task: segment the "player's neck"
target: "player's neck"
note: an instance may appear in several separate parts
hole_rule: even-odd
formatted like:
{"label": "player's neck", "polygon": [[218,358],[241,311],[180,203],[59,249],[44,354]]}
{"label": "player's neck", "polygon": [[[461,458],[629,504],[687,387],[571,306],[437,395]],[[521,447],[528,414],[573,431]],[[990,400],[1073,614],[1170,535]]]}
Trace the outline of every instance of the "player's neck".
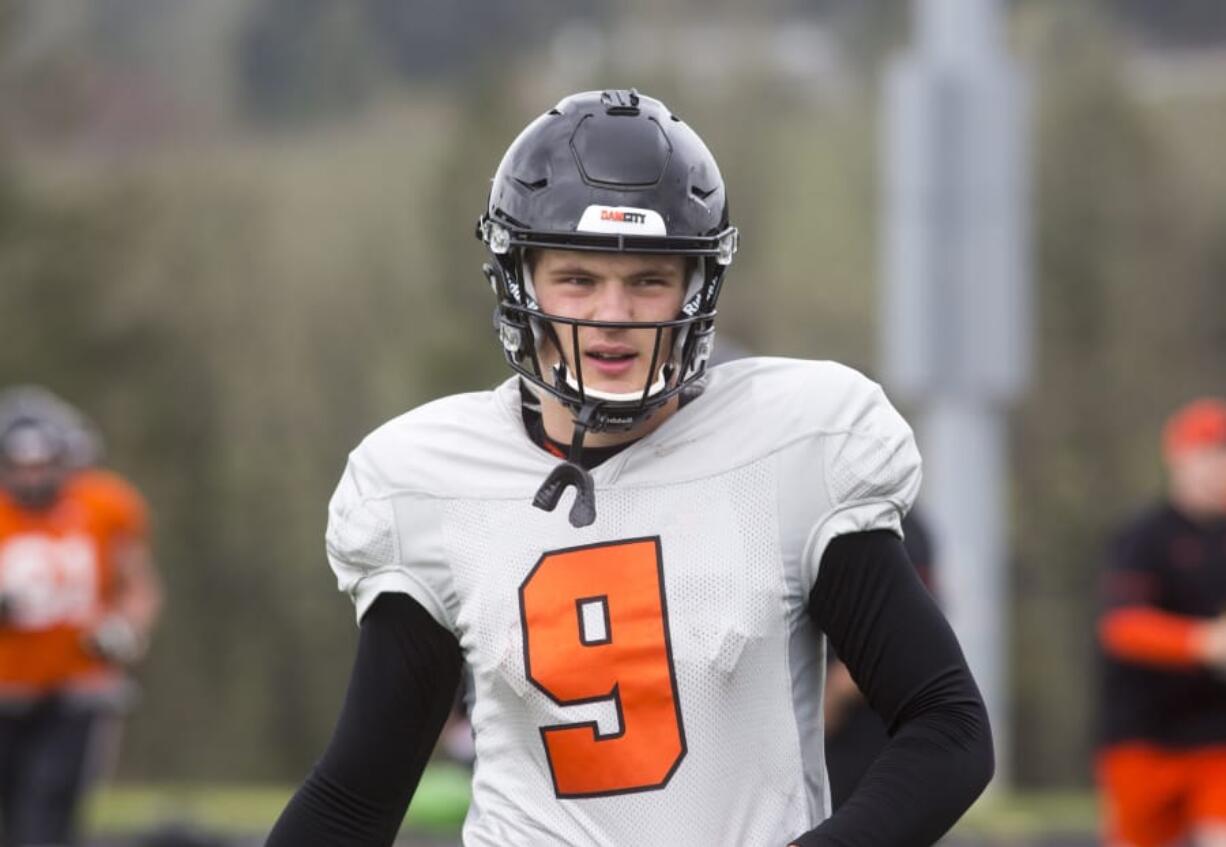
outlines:
{"label": "player's neck", "polygon": [[[678,398],[674,397],[639,426],[626,431],[612,432],[589,432],[585,438],[584,445],[590,447],[607,447],[639,439],[653,431],[678,410],[679,404]],[[542,392],[541,403],[541,413],[543,426],[548,437],[561,444],[569,444],[574,432],[573,416],[568,408],[552,396]]]}

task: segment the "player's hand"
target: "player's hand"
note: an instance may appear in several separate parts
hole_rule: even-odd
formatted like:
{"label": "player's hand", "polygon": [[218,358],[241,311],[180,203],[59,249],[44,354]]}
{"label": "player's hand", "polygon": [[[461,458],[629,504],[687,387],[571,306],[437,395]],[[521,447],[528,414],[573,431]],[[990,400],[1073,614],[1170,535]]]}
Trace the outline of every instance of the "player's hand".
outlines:
{"label": "player's hand", "polygon": [[99,658],[115,664],[126,665],[133,663],[143,656],[144,648],[143,640],[133,626],[121,616],[112,615],[88,632],[84,638],[86,649]]}
{"label": "player's hand", "polygon": [[1226,673],[1226,613],[1203,624],[1199,636],[1198,651],[1201,661],[1204,665],[1221,673]]}

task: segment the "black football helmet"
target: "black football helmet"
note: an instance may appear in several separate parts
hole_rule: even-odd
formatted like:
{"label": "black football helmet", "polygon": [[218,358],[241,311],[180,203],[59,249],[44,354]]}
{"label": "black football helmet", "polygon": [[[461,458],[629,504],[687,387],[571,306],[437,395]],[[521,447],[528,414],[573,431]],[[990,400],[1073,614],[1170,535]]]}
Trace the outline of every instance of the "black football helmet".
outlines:
{"label": "black football helmet", "polygon": [[55,503],[63,483],[72,472],[93,465],[100,457],[102,446],[94,426],[71,406],[47,390],[34,386],[22,386],[0,391],[0,484],[19,505],[32,510],[46,509]]}
{"label": "black football helmet", "polygon": [[[737,228],[730,226],[725,186],[714,158],[699,136],[660,102],[631,90],[574,93],[529,125],[509,147],[494,177],[486,212],[479,218],[477,233],[495,260],[483,267],[498,299],[495,323],[508,364],[528,382],[567,404],[582,430],[628,430],[702,376],[712,348],[717,298],[738,244]],[[524,251],[531,248],[669,254],[692,257],[689,285],[681,312],[668,322],[617,322],[570,319],[541,312],[536,300]],[[560,325],[577,336],[580,326],[655,329],[658,356],[662,334],[672,328],[675,338],[663,361],[653,362],[641,394],[611,396],[585,387],[581,362],[574,361],[572,374],[564,362],[546,374],[538,355],[539,344]]]}
{"label": "black football helmet", "polygon": [[[738,246],[738,232],[730,223],[724,183],[713,156],[700,138],[661,102],[630,89],[571,94],[530,124],[508,148],[494,177],[486,211],[479,219],[476,233],[495,259],[482,267],[498,299],[494,321],[508,365],[538,391],[547,392],[570,408],[575,423],[569,459],[554,469],[538,491],[533,505],[553,511],[566,487],[576,486],[576,498],[569,515],[572,525],[585,526],[595,520],[594,484],[579,462],[587,431],[625,431],[635,427],[702,376],[713,345],[717,298]],[[680,311],[672,320],[659,322],[622,322],[573,319],[544,313],[537,304],[526,250],[543,248],[680,255],[687,258],[690,278]],[[581,361],[560,362],[547,374],[540,359],[540,344],[558,332],[571,332],[574,350],[582,326],[655,330],[654,354],[642,392],[611,394],[585,386]],[[662,352],[662,339],[671,330],[669,350]]]}

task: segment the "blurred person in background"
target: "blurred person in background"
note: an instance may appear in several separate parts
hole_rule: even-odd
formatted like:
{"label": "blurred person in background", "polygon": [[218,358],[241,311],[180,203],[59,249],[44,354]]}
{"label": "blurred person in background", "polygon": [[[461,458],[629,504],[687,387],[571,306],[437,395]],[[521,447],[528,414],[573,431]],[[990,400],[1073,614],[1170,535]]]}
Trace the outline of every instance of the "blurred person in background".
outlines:
{"label": "blurred person in background", "polygon": [[[824,698],[825,738],[825,755],[833,809],[837,810],[847,800],[889,740],[887,727],[865,699],[846,665],[831,650],[828,657],[826,688]],[[902,520],[903,545],[922,582],[930,592],[934,591],[934,565],[931,533],[914,507]]]}
{"label": "blurred person in background", "polygon": [[[466,845],[868,845],[915,847],[936,842],[982,790],[994,769],[991,735],[982,701],[952,631],[916,575],[898,536],[921,479],[913,434],[875,383],[838,363],[750,357],[707,370],[718,293],[737,246],[719,169],[703,141],[662,103],[629,90],[573,94],[525,128],[503,157],[477,231],[492,255],[485,274],[496,294],[498,338],[514,375],[495,390],[451,396],[415,409],[376,430],[353,451],[330,505],[326,550],[341,587],[354,598],[360,630],[354,671],[332,742],[273,828],[270,847],[382,847],[392,843],[465,674],[476,752]],[[824,639],[829,638],[894,734],[847,805],[831,815],[821,754]]]}
{"label": "blurred person in background", "polygon": [[96,762],[101,732],[131,695],[126,669],[142,655],[162,600],[150,554],[147,506],[138,492],[117,474],[96,467],[101,444],[92,428],[76,410],[42,388],[22,387],[0,393],[0,830],[2,847],[46,847],[75,844],[78,810]]}
{"label": "blurred person in background", "polygon": [[1189,839],[1198,847],[1226,846],[1226,400],[1204,398],[1176,410],[1163,429],[1162,450],[1168,478],[1167,497],[1124,525],[1112,542],[1102,585],[1103,610],[1097,627],[1102,660],[1100,747],[1095,765],[1104,809],[1105,838],[1110,847],[1160,847]]}

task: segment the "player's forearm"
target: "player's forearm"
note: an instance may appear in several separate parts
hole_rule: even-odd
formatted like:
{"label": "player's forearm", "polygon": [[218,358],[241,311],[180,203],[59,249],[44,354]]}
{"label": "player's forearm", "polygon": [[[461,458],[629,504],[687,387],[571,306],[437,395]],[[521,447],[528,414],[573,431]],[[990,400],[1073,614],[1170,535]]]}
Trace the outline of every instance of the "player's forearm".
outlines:
{"label": "player's forearm", "polygon": [[86,648],[101,659],[120,665],[128,665],[140,660],[147,648],[150,634],[162,605],[162,591],[146,545],[139,541],[128,541],[115,550],[116,577],[114,585],[107,595],[101,615],[83,635],[83,642]]}
{"label": "player's forearm", "polygon": [[802,847],[821,845],[908,847],[933,843],[953,824],[989,782],[995,765],[987,713],[952,630],[915,574],[899,539],[885,532],[869,532],[835,538],[824,556],[809,608],[869,701],[890,729],[892,738],[853,794],[834,816],[794,842]]}
{"label": "player's forearm", "polygon": [[116,591],[111,603],[112,612],[121,616],[133,629],[142,640],[147,638],[160,614],[163,603],[163,591],[147,545],[143,543],[131,543],[117,553],[117,582]]}
{"label": "player's forearm", "polygon": [[909,847],[936,843],[980,794],[992,776],[994,765],[992,741],[987,715],[976,693],[966,691],[969,676],[961,680],[957,671],[927,694],[935,701],[919,715],[903,723],[842,807],[819,827],[794,841],[800,847]]}
{"label": "player's forearm", "polygon": [[363,618],[357,655],[345,703],[327,751],[282,814],[268,840],[267,847],[377,847],[392,843],[451,707],[459,680],[460,654],[456,638],[439,626],[419,604],[405,595],[387,594],[379,596]]}
{"label": "player's forearm", "polygon": [[361,796],[346,789],[316,768],[294,795],[276,823],[266,843],[266,847],[379,847],[393,844],[408,801],[396,811],[366,800]]}
{"label": "player's forearm", "polygon": [[1190,667],[1202,662],[1205,638],[1209,630],[1206,621],[1162,611],[1153,607],[1133,606],[1109,611],[1099,622],[1098,633],[1100,642],[1107,652],[1120,660],[1161,667]]}

